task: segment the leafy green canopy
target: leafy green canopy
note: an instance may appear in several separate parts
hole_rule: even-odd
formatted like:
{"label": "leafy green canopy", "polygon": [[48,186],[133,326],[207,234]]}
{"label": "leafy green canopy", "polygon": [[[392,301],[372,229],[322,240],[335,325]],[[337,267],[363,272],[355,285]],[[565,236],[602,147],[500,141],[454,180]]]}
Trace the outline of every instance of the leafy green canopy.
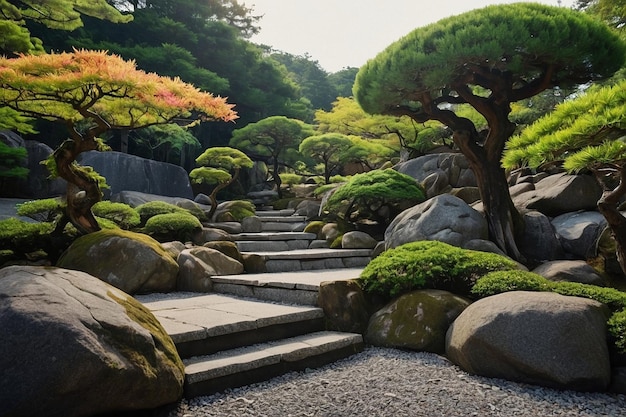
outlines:
{"label": "leafy green canopy", "polygon": [[411,109],[417,120],[424,109],[417,97],[429,92],[434,104],[454,101],[456,96],[447,94],[462,84],[480,85],[488,89],[493,88],[482,75],[494,70],[503,72],[513,83],[513,102],[528,97],[530,91],[536,92],[537,84],[547,67],[552,75],[543,81],[550,85],[580,83],[609,76],[623,65],[626,47],[606,25],[582,13],[560,8],[530,3],[517,3],[512,5],[492,6],[455,16],[415,30],[392,45],[364,66],[358,73],[354,89],[355,98],[366,111],[372,113],[393,113],[398,106],[405,106]]}
{"label": "leafy green canopy", "polygon": [[132,20],[132,15],[123,15],[104,0],[22,0],[18,1],[0,0],[0,52],[43,52],[41,40],[30,36],[30,32],[25,26],[25,20],[35,21],[49,28],[66,30],[71,31],[84,25],[80,15],[96,17],[118,23],[124,23]]}
{"label": "leafy green canopy", "polygon": [[626,144],[623,139],[626,134],[626,80],[614,86],[595,89],[573,100],[560,104],[555,111],[545,116],[527,128],[519,135],[511,138],[503,155],[503,165],[510,169],[525,166],[537,168],[550,164],[563,163],[564,168],[571,172],[575,172],[610,164],[620,164],[626,161]]}

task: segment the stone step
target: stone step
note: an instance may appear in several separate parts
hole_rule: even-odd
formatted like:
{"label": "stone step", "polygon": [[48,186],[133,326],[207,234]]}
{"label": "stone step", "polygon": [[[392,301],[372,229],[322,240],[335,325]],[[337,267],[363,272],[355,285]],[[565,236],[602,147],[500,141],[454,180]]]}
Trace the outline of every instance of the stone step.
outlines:
{"label": "stone step", "polygon": [[308,223],[306,222],[261,222],[261,228],[262,232],[303,232]]}
{"label": "stone step", "polygon": [[285,339],[217,353],[209,356],[191,358],[184,361],[186,368],[185,382],[184,387],[185,397],[189,398],[208,394],[265,380],[293,371],[303,370],[307,368],[318,367],[346,357],[363,350],[363,337],[359,334],[322,331]]}
{"label": "stone step", "polygon": [[348,268],[364,267],[370,262],[372,249],[336,249],[320,248],[318,249],[309,249],[282,251],[244,252],[241,253],[252,253],[263,258],[265,264],[266,272],[270,273],[279,272]]}
{"label": "stone step", "polygon": [[259,217],[275,217],[279,216],[284,217],[291,216],[295,213],[295,209],[285,209],[281,210],[257,210],[255,214]]}
{"label": "stone step", "polygon": [[221,293],[264,300],[312,306],[318,306],[318,295],[320,284],[326,281],[340,281],[358,279],[364,268],[342,268],[340,269],[331,269],[320,271],[302,271],[274,273],[248,274],[216,276],[212,277],[214,291]]}
{"label": "stone step", "polygon": [[260,233],[244,233],[231,235],[237,246],[241,252],[283,251],[306,249],[310,246],[311,242],[316,239],[316,235],[312,233],[296,232],[262,232]]}
{"label": "stone step", "polygon": [[306,216],[297,216],[294,215],[290,216],[258,216],[261,222],[268,223],[302,223],[307,221]]}
{"label": "stone step", "polygon": [[223,294],[181,293],[153,294],[135,297],[141,302],[155,315],[174,342],[181,357],[187,358],[274,340],[278,340],[324,329],[324,313],[320,308],[309,306],[272,303]]}

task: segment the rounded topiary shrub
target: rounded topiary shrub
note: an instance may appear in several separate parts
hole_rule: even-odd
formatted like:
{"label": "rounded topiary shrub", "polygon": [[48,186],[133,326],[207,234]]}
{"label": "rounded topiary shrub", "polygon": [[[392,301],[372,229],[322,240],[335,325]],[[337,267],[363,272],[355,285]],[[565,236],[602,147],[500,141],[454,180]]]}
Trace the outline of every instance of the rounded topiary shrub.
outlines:
{"label": "rounded topiary shrub", "polygon": [[144,227],[144,232],[160,242],[168,241],[180,241],[185,242],[190,240],[202,230],[202,224],[196,217],[186,212],[181,213],[173,213],[159,214],[149,218]]}
{"label": "rounded topiary shrub", "polygon": [[135,209],[140,216],[141,225],[145,225],[150,218],[160,214],[177,213],[190,214],[187,210],[172,204],[161,201],[153,201],[138,205]]}
{"label": "rounded topiary shrub", "polygon": [[519,269],[518,264],[514,261],[498,254],[462,249],[439,241],[419,241],[405,244],[386,251],[371,261],[365,268],[360,277],[360,283],[365,291],[391,298],[413,290],[425,288],[446,290],[456,294],[468,296],[472,287],[479,278],[491,271]]}
{"label": "rounded topiary shrub", "polygon": [[509,291],[549,291],[552,286],[552,282],[540,275],[527,271],[517,270],[499,271],[491,272],[478,279],[471,291],[473,295],[481,298]]}
{"label": "rounded topiary shrub", "polygon": [[140,225],[140,215],[135,209],[124,203],[117,203],[109,201],[100,201],[93,206],[92,210],[95,216],[113,221],[116,224],[122,229],[129,230]]}

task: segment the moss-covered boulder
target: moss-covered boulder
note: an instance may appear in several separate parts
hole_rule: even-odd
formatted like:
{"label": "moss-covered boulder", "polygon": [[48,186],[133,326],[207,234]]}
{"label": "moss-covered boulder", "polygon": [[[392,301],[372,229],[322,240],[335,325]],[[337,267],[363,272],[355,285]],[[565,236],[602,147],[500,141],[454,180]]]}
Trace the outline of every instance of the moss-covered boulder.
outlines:
{"label": "moss-covered boulder", "polygon": [[404,295],[394,300],[378,311],[374,313],[369,322],[365,338],[368,343],[377,346],[432,352],[441,354],[445,353],[445,344],[446,332],[452,323],[471,302],[466,299],[445,291],[437,290],[419,290]]}
{"label": "moss-covered boulder", "polygon": [[178,271],[178,265],[168,252],[154,239],[144,234],[116,229],[100,231],[83,236],[75,240],[57,262],[58,267],[84,271],[116,287],[129,294],[172,291],[175,287]]}
{"label": "moss-covered boulder", "polygon": [[0,340],[0,401],[3,416],[79,416],[111,414],[154,408],[177,401],[182,395],[184,368],[171,339],[151,312],[129,295],[83,272],[51,267],[13,266],[0,269],[0,300],[0,326],[4,333]]}

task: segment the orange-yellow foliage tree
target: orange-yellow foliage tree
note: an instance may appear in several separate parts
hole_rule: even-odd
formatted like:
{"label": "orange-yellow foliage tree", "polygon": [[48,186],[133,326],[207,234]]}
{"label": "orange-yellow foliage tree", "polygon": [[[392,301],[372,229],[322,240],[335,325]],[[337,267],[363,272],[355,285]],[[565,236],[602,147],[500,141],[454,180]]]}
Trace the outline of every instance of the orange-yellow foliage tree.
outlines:
{"label": "orange-yellow foliage tree", "polygon": [[100,230],[90,208],[102,198],[97,178],[93,173],[75,163],[76,158],[80,153],[91,150],[101,150],[105,145],[97,138],[108,129],[131,129],[166,123],[182,118],[192,123],[214,120],[231,121],[237,118],[233,105],[227,103],[225,99],[202,91],[178,79],[163,77],[137,69],[135,63],[103,51],[77,50],[71,53],[36,55],[23,55],[16,58],[0,58],[0,105],[10,108],[26,116],[64,123],[69,130],[69,138],[53,154],[52,172],[68,181],[67,212],[61,224],[66,224],[69,220],[82,234]]}

